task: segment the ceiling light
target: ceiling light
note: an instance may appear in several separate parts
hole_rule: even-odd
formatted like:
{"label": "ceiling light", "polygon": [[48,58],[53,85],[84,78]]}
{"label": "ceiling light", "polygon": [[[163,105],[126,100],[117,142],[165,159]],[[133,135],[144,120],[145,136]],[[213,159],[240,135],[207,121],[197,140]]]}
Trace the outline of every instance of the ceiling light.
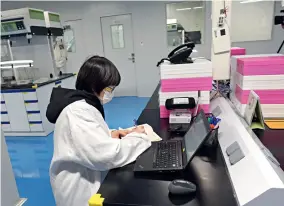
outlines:
{"label": "ceiling light", "polygon": [[202,9],[204,7],[193,7],[193,9]]}
{"label": "ceiling light", "polygon": [[265,1],[263,0],[246,0],[244,1],[239,2],[241,3],[251,3]]}
{"label": "ceiling light", "polygon": [[193,8],[181,8],[179,9],[175,9],[178,11],[191,10]]}
{"label": "ceiling light", "polygon": [[177,19],[167,19],[167,24],[176,24],[177,23]]}

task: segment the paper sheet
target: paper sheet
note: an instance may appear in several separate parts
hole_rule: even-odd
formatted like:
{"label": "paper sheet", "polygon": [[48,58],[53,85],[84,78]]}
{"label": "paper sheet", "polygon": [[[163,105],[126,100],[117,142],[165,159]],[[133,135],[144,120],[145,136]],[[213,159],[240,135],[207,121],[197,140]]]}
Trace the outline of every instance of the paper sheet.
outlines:
{"label": "paper sheet", "polygon": [[[150,142],[160,141],[163,139],[157,135],[153,130],[151,126],[147,124],[142,124],[144,125],[138,125],[140,126],[144,126],[144,128],[148,138],[150,138],[148,139],[152,141]],[[129,127],[131,128],[126,128],[126,130],[131,130],[135,127]],[[121,129],[123,128],[118,128]]]}

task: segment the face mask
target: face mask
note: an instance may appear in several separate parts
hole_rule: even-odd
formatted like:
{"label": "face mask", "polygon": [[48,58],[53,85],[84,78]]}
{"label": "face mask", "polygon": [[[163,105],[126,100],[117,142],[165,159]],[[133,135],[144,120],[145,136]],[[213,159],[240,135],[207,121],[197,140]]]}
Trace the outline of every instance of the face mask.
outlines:
{"label": "face mask", "polygon": [[102,101],[103,104],[105,104],[111,101],[114,95],[114,93],[113,92],[105,91],[104,89],[104,95]]}

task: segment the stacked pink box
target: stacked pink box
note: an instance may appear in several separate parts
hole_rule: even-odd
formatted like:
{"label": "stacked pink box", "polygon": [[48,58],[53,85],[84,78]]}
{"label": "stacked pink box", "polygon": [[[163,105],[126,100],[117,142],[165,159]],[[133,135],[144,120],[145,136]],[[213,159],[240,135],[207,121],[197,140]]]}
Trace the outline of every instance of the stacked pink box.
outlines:
{"label": "stacked pink box", "polygon": [[195,63],[189,64],[175,64],[177,65],[169,64],[162,64],[160,67],[161,82],[161,86],[159,95],[160,107],[160,118],[169,118],[169,111],[165,107],[165,103],[166,99],[177,97],[194,97],[197,102],[198,96],[198,91],[201,91],[201,100],[199,108],[204,110],[205,112],[209,112],[210,96],[210,92],[212,88],[212,66],[211,62],[205,59],[196,59]]}
{"label": "stacked pink box", "polygon": [[240,113],[243,114],[245,109],[250,91],[251,90],[255,91],[259,95],[264,117],[284,117],[284,55],[273,55],[267,56],[259,55],[261,56],[248,57],[242,56],[234,60],[234,65],[231,65],[235,70],[234,80],[235,84],[232,88],[234,88],[232,98],[231,96],[232,101],[236,106]]}
{"label": "stacked pink box", "polygon": [[231,56],[241,55],[245,55],[246,53],[246,49],[244,48],[236,47],[232,47],[231,50]]}
{"label": "stacked pink box", "polygon": [[[235,64],[234,60],[241,57],[241,55],[245,55],[246,53],[246,49],[244,48],[236,47],[232,47],[231,50],[231,57],[234,56],[236,57],[230,59],[234,59],[233,60],[233,63],[232,60],[231,60],[230,75],[230,82],[231,90],[234,91],[235,89],[235,80],[234,75],[235,77],[236,68],[231,64]],[[230,94],[233,95],[235,94]]]}

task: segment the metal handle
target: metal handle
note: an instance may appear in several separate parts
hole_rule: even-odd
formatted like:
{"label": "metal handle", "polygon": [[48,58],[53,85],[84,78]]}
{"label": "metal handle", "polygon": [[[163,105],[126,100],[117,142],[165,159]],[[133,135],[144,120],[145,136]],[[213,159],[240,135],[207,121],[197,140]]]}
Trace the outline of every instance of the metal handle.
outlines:
{"label": "metal handle", "polygon": [[135,54],[133,53],[131,53],[131,57],[128,58],[128,60],[131,60],[134,64],[135,62]]}

